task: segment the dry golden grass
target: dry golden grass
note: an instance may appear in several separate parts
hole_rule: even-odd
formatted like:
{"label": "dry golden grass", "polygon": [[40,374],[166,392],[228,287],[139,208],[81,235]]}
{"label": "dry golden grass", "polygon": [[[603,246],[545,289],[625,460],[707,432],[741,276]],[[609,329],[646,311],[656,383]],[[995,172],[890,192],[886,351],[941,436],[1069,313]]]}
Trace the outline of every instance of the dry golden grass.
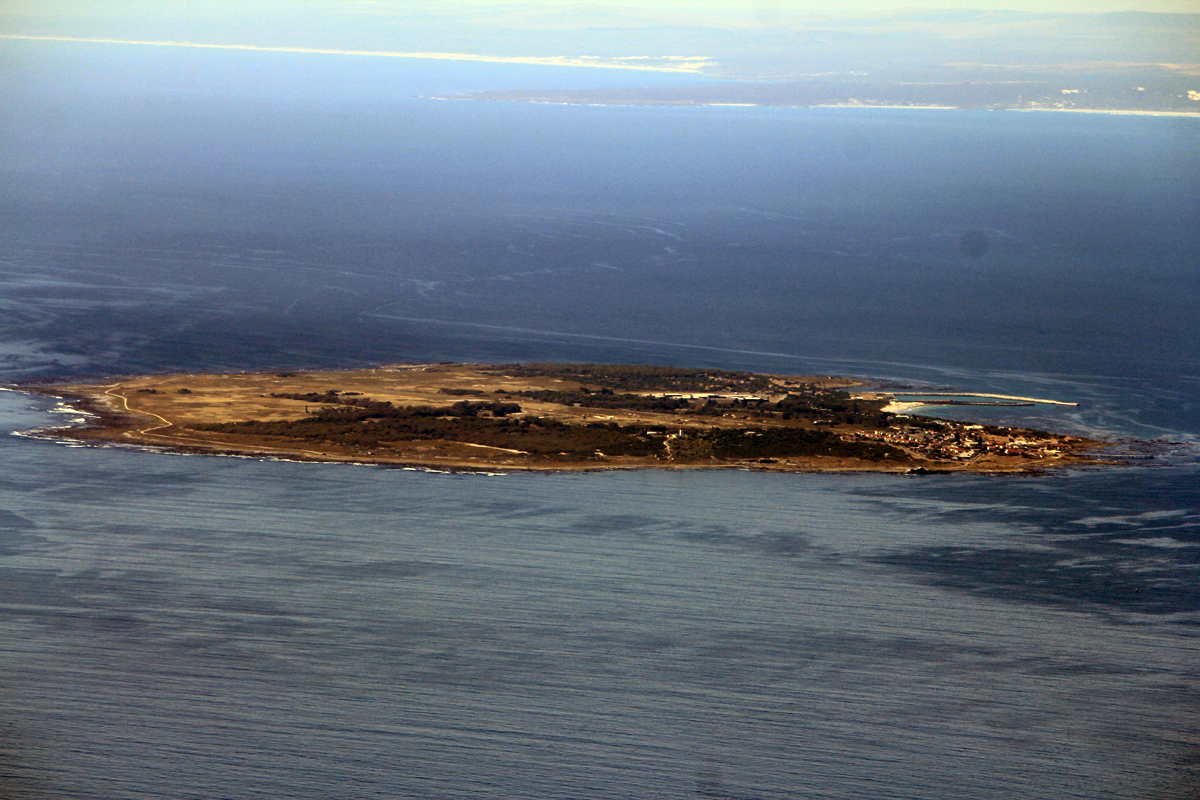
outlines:
{"label": "dry golden grass", "polygon": [[[317,405],[270,395],[339,392],[352,392],[400,406],[444,406],[472,397],[491,400],[504,397],[507,392],[573,389],[582,384],[550,378],[515,378],[494,374],[494,369],[485,365],[395,365],[363,370],[289,373],[187,374],[133,377],[108,385],[73,385],[59,388],[94,399],[115,411],[126,411],[166,420],[178,426],[254,420],[296,420],[307,416]],[[521,406],[529,413],[570,422],[593,421],[676,423],[688,426],[702,424],[695,420],[678,419],[675,415],[614,409],[578,408],[520,398]],[[837,386],[853,385],[851,380],[797,376],[794,380]],[[738,420],[707,419],[702,425],[739,424]],[[476,391],[479,395],[456,395],[442,390]]]}

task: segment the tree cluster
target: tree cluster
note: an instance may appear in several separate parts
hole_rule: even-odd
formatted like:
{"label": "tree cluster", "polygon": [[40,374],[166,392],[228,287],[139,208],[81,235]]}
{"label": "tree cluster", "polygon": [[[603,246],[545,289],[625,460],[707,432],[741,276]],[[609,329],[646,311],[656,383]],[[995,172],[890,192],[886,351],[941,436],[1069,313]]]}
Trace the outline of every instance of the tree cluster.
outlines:
{"label": "tree cluster", "polygon": [[690,409],[692,405],[687,399],[613,392],[610,388],[594,392],[585,387],[578,390],[534,390],[510,392],[515,395],[540,402],[554,403],[569,406],[663,412],[671,412]]}
{"label": "tree cluster", "polygon": [[562,380],[568,380],[624,392],[637,391],[686,392],[725,391],[755,392],[769,390],[773,384],[770,377],[749,372],[641,365],[565,364],[510,364],[496,367],[490,372],[518,377],[547,377]]}
{"label": "tree cluster", "polygon": [[507,415],[519,412],[520,406],[514,403],[472,403],[464,401],[448,407],[419,406],[398,408],[387,402],[361,400],[324,409],[304,419],[291,421],[251,421],[193,426],[198,430],[241,435],[275,437],[369,448],[394,447],[410,441],[429,440],[459,441],[521,451],[544,457],[579,459],[593,457],[598,450],[607,455],[650,456],[662,453],[661,439],[651,438],[642,427],[613,424],[568,425],[554,420],[536,417],[513,419]]}

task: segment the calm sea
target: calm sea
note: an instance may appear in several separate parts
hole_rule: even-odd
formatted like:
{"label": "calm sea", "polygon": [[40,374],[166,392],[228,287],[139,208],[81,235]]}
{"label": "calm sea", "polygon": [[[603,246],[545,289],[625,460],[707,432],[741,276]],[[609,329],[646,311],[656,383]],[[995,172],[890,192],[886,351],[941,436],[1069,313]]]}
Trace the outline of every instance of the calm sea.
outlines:
{"label": "calm sea", "polygon": [[[0,378],[8,382],[169,370],[306,368],[411,360],[643,362],[873,377],[890,385],[1049,397],[1078,407],[948,409],[947,413],[1109,437],[1122,466],[1022,477],[773,475],[741,472],[478,476],[165,454],[0,436],[0,796],[18,798],[1087,798],[1200,797],[1200,323],[1200,125],[1196,120],[992,112],[568,107],[436,100],[445,91],[562,82],[560,71],[410,67],[390,72],[298,61],[309,91],[285,91],[259,56],[187,54],[154,71],[89,51],[18,50],[26,80],[4,90],[9,121],[0,140]],[[50,400],[0,391],[0,431],[25,431],[72,419]],[[212,74],[244,76],[214,90]]]}

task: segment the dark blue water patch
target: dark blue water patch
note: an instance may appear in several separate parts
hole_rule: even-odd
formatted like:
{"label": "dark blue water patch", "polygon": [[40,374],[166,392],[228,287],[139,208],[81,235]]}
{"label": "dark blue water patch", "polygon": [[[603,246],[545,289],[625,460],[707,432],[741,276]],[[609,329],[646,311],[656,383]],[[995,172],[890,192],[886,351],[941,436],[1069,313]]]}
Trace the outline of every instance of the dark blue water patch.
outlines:
{"label": "dark blue water patch", "polygon": [[[932,518],[956,522],[983,512],[1013,524],[1027,524],[1044,537],[1065,536],[1129,535],[1145,530],[1171,530],[1188,542],[1195,542],[1200,534],[1200,511],[1193,467],[1168,470],[1125,469],[1069,472],[1035,476],[962,477],[922,483],[921,496],[929,501],[928,512]],[[899,500],[904,494],[897,490],[879,493]]]}
{"label": "dark blue water patch", "polygon": [[31,613],[37,614],[36,608],[47,606],[73,608],[85,608],[84,604],[76,601],[57,575],[52,570],[33,570],[4,567],[0,572],[0,601],[7,605],[28,606]]}
{"label": "dark blue water patch", "polygon": [[[86,503],[102,502],[118,494],[123,497],[144,498],[159,496],[166,491],[185,497],[198,489],[203,480],[177,467],[173,469],[169,468],[161,472],[139,475],[135,478],[119,476],[97,475],[85,463],[67,467],[55,483],[35,488],[34,493],[52,502],[57,499]],[[129,450],[125,454],[133,458],[143,457],[137,451]],[[26,483],[15,477],[11,482],[17,484]],[[53,448],[53,443],[45,443]]]}
{"label": "dark blue water patch", "polygon": [[33,522],[26,518],[8,511],[0,509],[0,530],[15,532],[32,530],[35,526]]}
{"label": "dark blue water patch", "polygon": [[574,534],[591,535],[625,535],[655,532],[661,529],[663,521],[659,518],[632,514],[596,514],[587,517],[573,524],[570,531]]}
{"label": "dark blue water patch", "polygon": [[[1017,546],[979,547],[952,544],[927,546],[881,556],[880,562],[908,568],[932,584],[1007,599],[1055,604],[1083,610],[1128,612],[1157,615],[1192,614],[1200,610],[1200,506],[1197,502],[1195,468],[1119,472],[1126,480],[1086,473],[1038,479],[1002,478],[995,483],[975,479],[960,483],[928,483],[924,495],[931,503],[928,514],[940,524],[953,524],[986,516],[1019,527],[1023,532]],[[1020,500],[1012,499],[1013,490],[1020,491]]]}
{"label": "dark blue water patch", "polygon": [[419,561],[369,561],[362,562],[335,564],[308,564],[304,570],[324,576],[341,575],[363,580],[390,579],[402,579],[423,576],[437,570],[453,569],[453,565]]}
{"label": "dark blue water patch", "polygon": [[20,552],[25,542],[36,528],[36,524],[28,518],[0,508],[0,556],[9,556]]}
{"label": "dark blue water patch", "polygon": [[1048,603],[1080,610],[1113,610],[1143,614],[1185,614],[1200,611],[1200,589],[1192,582],[1199,559],[1190,559],[1188,564],[1173,563],[1164,567],[1157,559],[1095,546],[1084,548],[1066,548],[1050,553],[1039,553],[1024,549],[961,549],[950,545],[879,558],[880,562],[905,567],[928,578],[933,585],[964,590],[996,598]]}
{"label": "dark blue water patch", "polygon": [[702,526],[678,524],[676,533],[682,541],[718,546],[763,554],[772,557],[796,558],[827,554],[824,549],[815,548],[809,537],[800,532],[776,532],[748,533],[744,531],[735,531],[727,526],[717,525]]}

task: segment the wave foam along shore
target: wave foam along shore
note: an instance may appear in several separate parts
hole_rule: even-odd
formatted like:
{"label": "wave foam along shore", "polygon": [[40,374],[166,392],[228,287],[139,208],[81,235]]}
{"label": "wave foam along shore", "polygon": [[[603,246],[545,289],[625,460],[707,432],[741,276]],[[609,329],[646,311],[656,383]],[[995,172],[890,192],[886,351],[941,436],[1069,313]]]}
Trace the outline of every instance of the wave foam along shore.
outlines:
{"label": "wave foam along shore", "polygon": [[[895,397],[973,397],[1016,401],[1041,404],[1078,407],[1079,403],[1049,399],[998,394],[969,392],[913,392],[911,393],[898,393]],[[907,403],[908,401],[900,401]]]}

